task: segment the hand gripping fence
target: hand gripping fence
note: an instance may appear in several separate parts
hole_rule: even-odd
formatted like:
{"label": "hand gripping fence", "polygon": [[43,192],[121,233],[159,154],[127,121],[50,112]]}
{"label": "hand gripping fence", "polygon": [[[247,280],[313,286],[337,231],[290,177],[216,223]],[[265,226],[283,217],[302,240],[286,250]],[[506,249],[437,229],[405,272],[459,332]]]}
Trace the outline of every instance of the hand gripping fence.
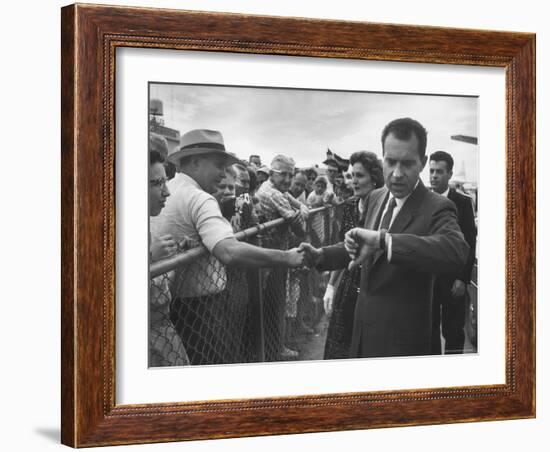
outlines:
{"label": "hand gripping fence", "polygon": [[[150,268],[149,312],[149,367],[242,363],[304,359],[311,359],[311,353],[292,353],[291,347],[301,348],[315,328],[318,337],[325,334],[326,325],[320,322],[324,314],[322,302],[328,274],[321,274],[314,269],[254,268],[226,267],[217,260],[201,245],[152,264]],[[306,241],[317,247],[338,243],[341,238],[340,232],[342,205],[313,208],[307,220],[307,233],[305,237],[295,237],[284,218],[275,219],[236,233],[235,238],[266,248],[290,249]],[[322,350],[317,352],[318,359],[322,359]]]}

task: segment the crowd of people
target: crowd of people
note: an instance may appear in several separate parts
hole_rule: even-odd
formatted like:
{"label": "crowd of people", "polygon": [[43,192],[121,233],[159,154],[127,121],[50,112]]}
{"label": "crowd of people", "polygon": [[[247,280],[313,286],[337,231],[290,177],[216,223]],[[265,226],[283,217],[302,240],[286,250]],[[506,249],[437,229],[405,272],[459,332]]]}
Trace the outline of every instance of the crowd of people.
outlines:
{"label": "crowd of people", "polygon": [[[220,131],[200,129],[183,133],[179,146],[169,152],[165,138],[150,132],[149,157],[150,262],[156,262],[200,245],[207,250],[191,262],[151,281],[150,303],[149,366],[217,364],[241,362],[244,337],[250,333],[249,300],[231,295],[249,284],[246,274],[232,269],[266,269],[263,281],[263,318],[272,320],[262,325],[266,361],[298,359],[300,351],[292,348],[291,334],[299,330],[308,334],[315,332],[303,320],[304,294],[312,295],[321,284],[320,275],[325,274],[328,283],[322,297],[329,320],[324,351],[324,359],[442,354],[441,335],[445,338],[444,353],[462,353],[467,291],[475,255],[476,229],[471,199],[448,186],[454,169],[451,155],[440,150],[429,157],[431,190],[418,177],[428,161],[426,129],[417,121],[405,117],[390,122],[381,133],[382,161],[371,151],[356,151],[347,160],[328,150],[322,167],[297,168],[291,156],[279,154],[266,167],[258,155],[251,155],[246,161],[227,151]],[[234,234],[280,218],[276,226],[265,231],[262,240],[253,237],[238,241]],[[334,231],[332,241],[320,240],[311,231]],[[326,208],[327,215],[312,215],[320,207]],[[246,321],[234,322],[236,309]],[[315,227],[314,222],[329,222]]]}

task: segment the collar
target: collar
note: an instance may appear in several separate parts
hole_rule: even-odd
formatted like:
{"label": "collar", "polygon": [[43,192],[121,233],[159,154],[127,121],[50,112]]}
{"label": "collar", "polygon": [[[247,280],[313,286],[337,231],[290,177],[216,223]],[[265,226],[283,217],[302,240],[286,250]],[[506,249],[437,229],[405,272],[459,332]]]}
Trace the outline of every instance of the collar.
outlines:
{"label": "collar", "polygon": [[449,187],[442,193],[441,194],[441,195],[448,198],[449,193],[450,191],[450,187]]}
{"label": "collar", "polygon": [[289,191],[285,192],[280,191],[272,182],[271,179],[267,179],[266,181],[269,185],[269,189],[270,187],[271,189],[279,192],[286,196],[291,193]]}
{"label": "collar", "polygon": [[[412,191],[406,196],[402,198],[395,198],[396,202],[396,207],[400,209],[405,203],[412,194],[417,188],[419,184],[420,180],[421,179],[418,179]],[[390,191],[390,195],[388,199],[388,204],[389,202],[393,196]]]}
{"label": "collar", "polygon": [[187,185],[191,185],[201,190],[203,190],[202,189],[198,183],[190,176],[185,173],[178,173],[182,176],[180,176],[182,179],[182,183],[184,183]]}

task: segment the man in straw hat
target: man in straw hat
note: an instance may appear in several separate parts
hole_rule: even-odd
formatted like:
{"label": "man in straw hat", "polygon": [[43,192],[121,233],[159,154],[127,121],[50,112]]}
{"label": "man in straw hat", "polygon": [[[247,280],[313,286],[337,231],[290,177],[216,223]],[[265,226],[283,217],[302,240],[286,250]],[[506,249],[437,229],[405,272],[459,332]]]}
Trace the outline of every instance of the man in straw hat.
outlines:
{"label": "man in straw hat", "polygon": [[177,271],[171,314],[171,318],[186,347],[192,364],[205,364],[233,362],[231,347],[236,339],[226,332],[231,329],[223,315],[223,307],[227,305],[225,264],[252,267],[300,267],[303,263],[303,254],[296,249],[286,250],[265,249],[236,240],[231,225],[222,215],[217,201],[212,195],[226,173],[226,167],[241,161],[226,151],[221,133],[213,130],[198,129],[187,132],[181,137],[180,144],[167,158],[178,166],[177,182],[170,187],[172,194],[159,218],[159,229],[161,234],[172,234],[175,240],[186,238],[201,242],[210,253],[197,259],[190,265]]}

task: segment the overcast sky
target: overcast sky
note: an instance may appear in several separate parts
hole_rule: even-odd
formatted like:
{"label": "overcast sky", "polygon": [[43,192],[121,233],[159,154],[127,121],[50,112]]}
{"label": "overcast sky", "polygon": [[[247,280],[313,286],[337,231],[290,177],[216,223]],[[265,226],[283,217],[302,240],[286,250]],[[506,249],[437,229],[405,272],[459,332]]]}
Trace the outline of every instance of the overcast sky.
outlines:
{"label": "overcast sky", "polygon": [[[451,135],[461,135],[478,136],[478,98],[461,97],[359,92],[211,86],[199,85],[151,84],[150,89],[151,99],[159,99],[163,102],[165,126],[179,130],[181,134],[196,128],[218,129],[223,135],[227,150],[236,154],[239,158],[246,159],[252,154],[260,154],[263,163],[268,164],[276,154],[292,155],[298,167],[321,165],[328,148],[342,157],[347,158],[356,150],[370,150],[382,156],[380,137],[381,131],[388,122],[399,117],[411,117],[421,122],[428,131],[428,154],[438,150],[445,150],[455,158],[455,175],[464,169],[467,181],[478,182],[478,146],[452,140]],[[427,180],[426,168],[422,179]]]}

